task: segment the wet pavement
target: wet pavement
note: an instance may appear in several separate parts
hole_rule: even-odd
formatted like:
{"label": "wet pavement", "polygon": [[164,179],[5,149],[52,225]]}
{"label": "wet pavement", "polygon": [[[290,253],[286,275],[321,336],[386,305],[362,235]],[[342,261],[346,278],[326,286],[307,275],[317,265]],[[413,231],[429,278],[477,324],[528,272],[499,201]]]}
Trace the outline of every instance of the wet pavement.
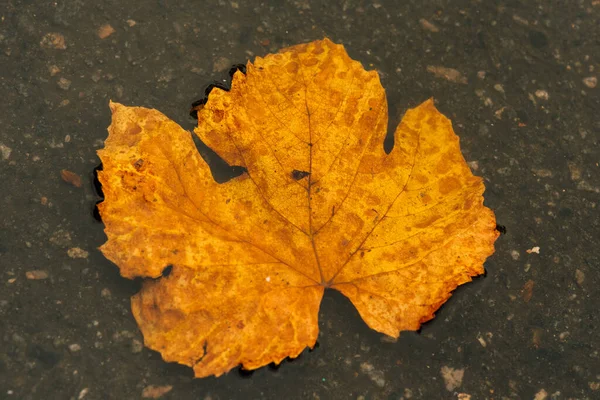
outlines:
{"label": "wet pavement", "polygon": [[[4,105],[0,110],[0,273],[0,398],[18,399],[220,399],[600,399],[600,250],[599,204],[600,200],[600,87],[600,2],[596,0],[561,2],[533,1],[306,1],[258,2],[224,1],[75,1],[39,2],[5,0],[0,7],[0,90]],[[487,275],[459,288],[433,319],[417,333],[407,331],[395,343],[366,327],[350,303],[340,293],[327,293],[321,306],[319,346],[296,359],[250,373],[234,370],[221,378],[193,379],[191,369],[163,362],[158,353],[145,349],[130,310],[129,297],[138,291],[141,282],[122,279],[117,270],[97,249],[104,241],[103,225],[94,219],[96,150],[102,146],[110,119],[108,100],[159,109],[188,130],[195,125],[188,111],[210,83],[227,81],[229,67],[294,44],[326,37],[345,45],[351,57],[380,72],[394,119],[433,95],[438,108],[452,120],[466,158],[475,173],[485,178],[486,202],[506,231],[496,242],[496,252],[485,264]]]}

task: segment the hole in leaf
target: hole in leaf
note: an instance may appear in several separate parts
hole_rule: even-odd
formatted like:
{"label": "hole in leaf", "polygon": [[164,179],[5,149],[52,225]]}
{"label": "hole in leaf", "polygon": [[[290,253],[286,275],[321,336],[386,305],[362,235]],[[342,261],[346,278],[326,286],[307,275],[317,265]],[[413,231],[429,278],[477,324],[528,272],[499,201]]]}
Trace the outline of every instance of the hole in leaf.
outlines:
{"label": "hole in leaf", "polygon": [[171,274],[173,267],[172,265],[168,265],[163,269],[161,273],[162,277],[167,277]]}
{"label": "hole in leaf", "polygon": [[298,180],[297,181],[310,175],[310,172],[297,170],[293,170],[292,172],[292,176],[294,180]]}

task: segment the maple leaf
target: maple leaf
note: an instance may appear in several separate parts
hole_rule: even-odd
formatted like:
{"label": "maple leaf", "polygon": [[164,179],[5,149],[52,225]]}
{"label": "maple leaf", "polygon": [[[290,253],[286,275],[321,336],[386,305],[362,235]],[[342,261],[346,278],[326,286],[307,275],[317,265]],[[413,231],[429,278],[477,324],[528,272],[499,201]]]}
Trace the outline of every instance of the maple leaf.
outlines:
{"label": "maple leaf", "polygon": [[[105,169],[98,174],[106,198],[99,206],[108,240],[100,250],[119,266],[122,276],[160,278],[145,280],[142,290],[132,298],[132,311],[144,336],[145,345],[160,352],[165,360],[192,366],[196,376],[221,375],[239,364],[250,370],[297,355],[317,341],[319,304],[326,288],[337,289],[349,298],[369,327],[396,338],[401,330],[417,330],[448,299],[455,288],[483,272],[483,262],[492,253],[497,234],[494,213],[483,205],[484,186],[480,178],[473,176],[463,158],[449,120],[438,112],[431,99],[407,112],[395,132],[395,148],[387,155],[382,147],[387,127],[387,101],[377,74],[349,58],[343,47],[326,40],[295,46],[247,64],[247,72],[234,74],[231,90],[213,89],[206,104],[199,109],[196,134],[230,164],[244,167],[247,172],[221,185],[215,182],[208,167],[196,149],[191,134],[157,111],[111,103],[112,121],[104,149],[98,151]],[[173,266],[168,276],[160,276],[167,266]]]}

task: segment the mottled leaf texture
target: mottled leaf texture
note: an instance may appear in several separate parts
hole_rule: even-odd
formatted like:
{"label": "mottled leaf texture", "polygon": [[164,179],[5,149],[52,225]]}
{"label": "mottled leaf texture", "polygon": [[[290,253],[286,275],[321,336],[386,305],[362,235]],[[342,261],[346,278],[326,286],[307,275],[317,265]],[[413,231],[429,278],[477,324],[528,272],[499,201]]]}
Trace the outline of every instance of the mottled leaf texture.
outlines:
{"label": "mottled leaf texture", "polygon": [[369,327],[396,338],[401,330],[414,330],[430,319],[457,286],[484,272],[483,261],[492,254],[497,234],[494,214],[483,205],[483,179],[473,176],[463,158],[450,121],[437,111],[431,99],[408,111],[395,132],[395,148],[387,155],[383,148],[388,116],[385,92],[375,71],[365,71],[359,62],[350,59],[343,47],[326,39],[286,49],[247,64],[246,74],[235,72],[230,91],[213,88],[206,104],[199,109],[197,135],[231,165],[243,166],[247,172],[223,184],[217,184],[196,149],[191,134],[158,111],[111,103],[112,121],[104,148],[98,152],[105,168],[98,173],[106,198],[99,208],[109,241],[100,248],[126,278],[147,277],[142,290],[132,298],[132,309],[148,347],[160,352],[165,360],[192,366],[197,377],[220,375],[240,364],[248,370],[298,355],[317,341],[319,307],[325,288],[337,289],[349,298]]}

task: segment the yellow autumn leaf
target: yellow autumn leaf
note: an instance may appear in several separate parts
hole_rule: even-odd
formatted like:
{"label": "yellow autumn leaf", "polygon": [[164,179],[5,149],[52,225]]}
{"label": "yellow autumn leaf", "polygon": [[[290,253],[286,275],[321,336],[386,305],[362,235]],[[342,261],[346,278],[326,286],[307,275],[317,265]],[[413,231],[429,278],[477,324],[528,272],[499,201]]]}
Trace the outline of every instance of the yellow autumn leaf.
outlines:
{"label": "yellow autumn leaf", "polygon": [[[481,178],[473,176],[463,158],[449,120],[437,111],[430,99],[406,114],[395,132],[395,146],[389,155],[382,149],[387,127],[387,101],[377,74],[349,58],[343,47],[326,39],[289,48],[247,64],[247,72],[234,74],[230,92],[215,88],[198,114],[197,135],[230,164],[244,167],[247,172],[223,184],[217,184],[196,149],[191,134],[157,111],[111,103],[112,121],[104,149],[99,151],[104,170],[98,174],[106,198],[99,206],[108,239],[101,251],[119,267],[123,277],[150,277],[132,300],[132,309],[148,347],[160,352],[165,360],[192,366],[197,377],[220,375],[240,364],[248,370],[298,355],[307,347],[313,347],[317,339],[319,306],[325,288],[337,289],[349,298],[369,327],[396,338],[401,330],[417,330],[448,299],[455,288],[483,272],[483,262],[492,253],[497,234],[494,213],[482,205],[484,188]],[[166,266],[173,266],[169,275],[160,277]]]}

